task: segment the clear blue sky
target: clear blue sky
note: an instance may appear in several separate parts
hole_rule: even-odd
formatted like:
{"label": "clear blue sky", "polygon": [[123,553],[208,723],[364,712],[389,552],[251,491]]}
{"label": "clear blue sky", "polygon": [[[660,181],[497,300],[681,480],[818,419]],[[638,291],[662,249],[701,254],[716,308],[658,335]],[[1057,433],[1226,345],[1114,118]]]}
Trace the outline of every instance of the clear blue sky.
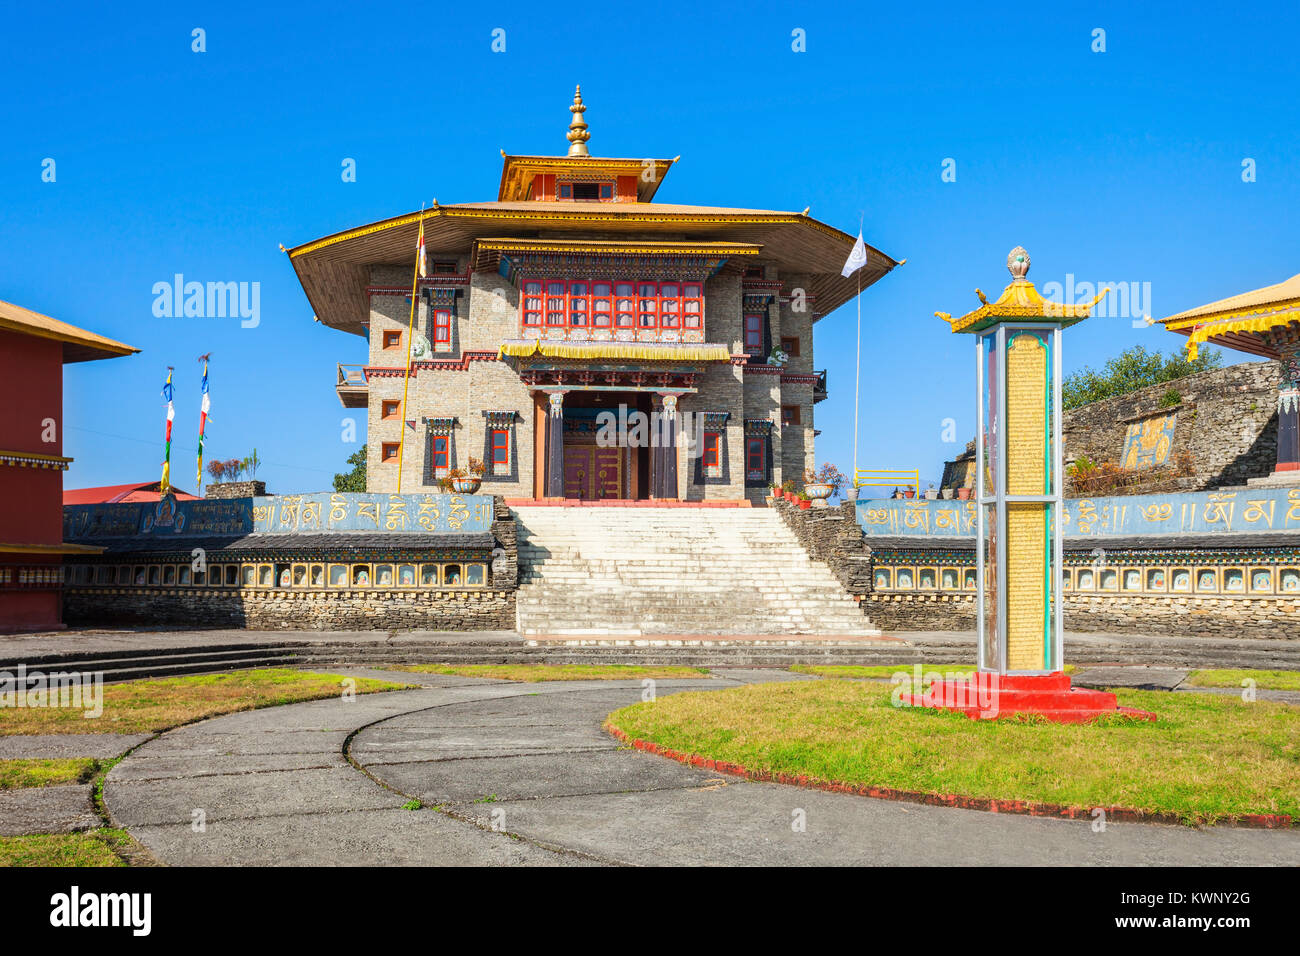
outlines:
{"label": "clear blue sky", "polygon": [[[852,233],[864,214],[866,240],[907,263],[863,295],[862,465],[938,471],[973,432],[974,379],[970,337],[951,335],[933,311],[964,312],[1006,284],[1005,253],[1023,243],[1033,256],[1032,280],[1149,283],[1156,317],[1300,273],[1297,4],[994,4],[981,14],[964,5],[851,5],[840,11],[767,4],[603,5],[597,13],[520,4],[27,4],[9,9],[0,39],[0,249],[0,297],[141,347],[138,356],[65,368],[66,488],[156,479],[162,454],[164,366],[177,366],[173,483],[192,491],[200,353],[213,353],[208,456],[238,457],[257,447],[270,490],[325,490],[353,447],[342,442],[333,363],[364,361],[364,341],[311,323],[312,311],[279,247],[440,202],[495,199],[500,151],[561,153],[573,83],[583,84],[596,156],[683,155],[658,196],[662,201],[802,210]],[[830,369],[831,398],[817,407],[819,459],[851,466],[854,311],[851,303],[817,324],[817,366]],[[151,287],[178,272],[190,279],[261,283],[261,326],[247,330],[231,319],[155,318]],[[1129,318],[1098,318],[1066,335],[1066,370],[1096,364],[1134,342],[1168,350],[1183,340],[1158,329],[1134,329]],[[506,29],[506,53],[491,52],[492,29]],[[357,182],[341,181],[343,158],[357,160]],[[942,442],[943,419],[957,420],[957,443]],[[205,29],[207,52],[191,52],[193,28]],[[940,181],[944,159],[956,159],[956,182]],[[1241,181],[1245,157],[1256,160],[1257,182]],[[807,52],[792,52],[792,30],[805,30]],[[1106,53],[1092,53],[1094,28],[1105,29]],[[40,179],[45,158],[56,160],[56,183]]]}

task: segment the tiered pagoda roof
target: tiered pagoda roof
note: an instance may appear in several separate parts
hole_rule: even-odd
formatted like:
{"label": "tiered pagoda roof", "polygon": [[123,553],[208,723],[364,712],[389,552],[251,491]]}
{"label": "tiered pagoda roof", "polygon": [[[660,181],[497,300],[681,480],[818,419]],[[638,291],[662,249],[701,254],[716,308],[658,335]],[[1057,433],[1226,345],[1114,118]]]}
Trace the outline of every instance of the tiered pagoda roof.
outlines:
{"label": "tiered pagoda roof", "polygon": [[[858,293],[858,274],[846,279],[839,274],[856,238],[801,212],[659,203],[652,201],[674,160],[606,159],[586,155],[587,132],[580,95],[571,108],[579,125],[569,127],[570,152],[565,157],[503,155],[501,183],[497,201],[440,205],[339,232],[286,250],[300,281],[321,323],[364,336],[369,318],[367,291],[370,266],[413,262],[418,231],[422,223],[429,253],[471,253],[473,268],[490,267],[509,241],[524,241],[558,251],[589,253],[597,243],[639,249],[641,254],[719,255],[727,260],[727,269],[738,269],[758,261],[775,264],[782,274],[808,275],[807,292],[815,301],[815,317],[831,312]],[[564,177],[577,173],[628,181],[635,176],[635,189],[608,201],[536,197],[538,176]],[[899,262],[868,246],[868,261],[859,274],[864,289],[888,273]],[[648,163],[654,166],[654,176],[643,177]],[[676,249],[648,249],[659,242]]]}

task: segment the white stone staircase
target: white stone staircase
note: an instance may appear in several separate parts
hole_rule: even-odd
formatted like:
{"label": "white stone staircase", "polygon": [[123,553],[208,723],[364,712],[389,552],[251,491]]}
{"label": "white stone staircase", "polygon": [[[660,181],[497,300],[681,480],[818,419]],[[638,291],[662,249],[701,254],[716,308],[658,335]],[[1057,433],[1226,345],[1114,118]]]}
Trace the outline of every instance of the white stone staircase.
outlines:
{"label": "white stone staircase", "polygon": [[775,510],[754,508],[624,507],[533,507],[513,508],[518,525],[520,574],[517,617],[519,631],[524,636],[793,635],[840,640],[878,635],[858,605],[823,563],[813,561]]}

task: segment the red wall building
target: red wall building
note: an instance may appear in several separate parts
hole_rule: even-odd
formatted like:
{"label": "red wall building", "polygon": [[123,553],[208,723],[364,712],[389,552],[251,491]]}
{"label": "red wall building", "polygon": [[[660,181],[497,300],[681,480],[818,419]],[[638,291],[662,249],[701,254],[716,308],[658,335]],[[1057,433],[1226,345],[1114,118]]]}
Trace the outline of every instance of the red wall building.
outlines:
{"label": "red wall building", "polygon": [[61,627],[61,555],[88,550],[83,546],[65,545],[62,539],[62,474],[71,460],[62,456],[62,364],[133,354],[137,349],[0,300],[0,454],[0,631],[40,630]]}

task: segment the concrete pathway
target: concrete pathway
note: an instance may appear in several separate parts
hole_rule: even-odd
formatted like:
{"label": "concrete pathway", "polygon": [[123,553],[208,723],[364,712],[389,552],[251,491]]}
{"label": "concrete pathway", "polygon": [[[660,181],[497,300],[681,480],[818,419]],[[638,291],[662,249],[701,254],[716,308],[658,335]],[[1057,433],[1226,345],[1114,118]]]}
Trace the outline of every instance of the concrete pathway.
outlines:
{"label": "concrete pathway", "polygon": [[[526,684],[411,674],[423,689],[299,704],[217,718],[170,731],[132,751],[108,776],[104,798],[115,823],[126,826],[159,860],[171,864],[266,865],[412,864],[567,865],[594,863],[660,865],[1148,864],[1300,865],[1300,833],[1223,828],[1200,831],[1174,826],[1112,824],[1097,834],[1090,824],[880,801],[723,777],[619,746],[600,729],[606,713],[641,699],[641,683],[597,681]],[[690,689],[718,689],[756,680],[800,679],[786,672],[730,672],[716,679],[656,682],[659,695]],[[403,809],[414,797],[424,809]]]}
{"label": "concrete pathway", "polygon": [[[45,833],[66,833],[99,827],[101,822],[93,807],[90,784],[65,784],[0,792],[0,836],[15,836]],[[0,760],[17,759],[114,758],[154,735],[78,734],[0,736]]]}

